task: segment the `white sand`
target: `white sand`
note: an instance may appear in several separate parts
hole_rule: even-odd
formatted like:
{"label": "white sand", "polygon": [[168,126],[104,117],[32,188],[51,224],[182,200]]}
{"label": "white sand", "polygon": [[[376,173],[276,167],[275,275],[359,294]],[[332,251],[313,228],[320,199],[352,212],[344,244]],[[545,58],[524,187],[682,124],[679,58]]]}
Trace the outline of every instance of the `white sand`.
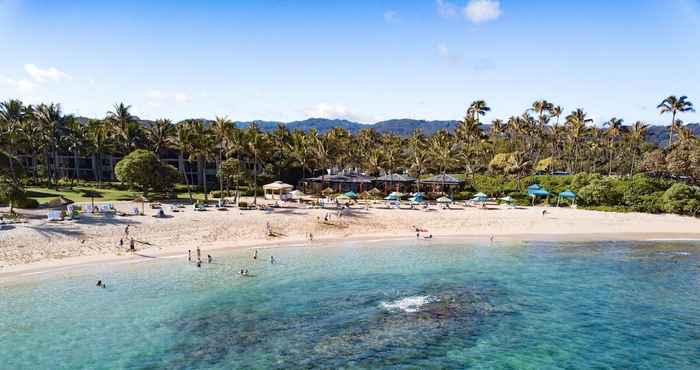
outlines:
{"label": "white sand", "polygon": [[[184,253],[199,246],[204,249],[246,247],[263,243],[304,244],[308,232],[312,232],[315,241],[322,240],[352,238],[371,238],[375,239],[415,237],[414,225],[428,229],[436,239],[457,236],[487,238],[494,234],[496,238],[605,240],[618,239],[700,239],[700,219],[673,215],[656,215],[636,213],[611,213],[559,208],[547,208],[547,214],[543,216],[541,207],[532,208],[508,209],[495,206],[491,209],[464,208],[448,210],[372,209],[352,209],[338,220],[337,211],[317,209],[276,209],[272,212],[258,211],[240,211],[231,207],[228,211],[218,211],[212,207],[202,212],[195,212],[189,207],[164,219],[151,217],[157,211],[146,208],[146,216],[112,217],[86,215],[80,221],[46,222],[46,210],[36,210],[28,213],[28,223],[3,226],[0,232],[0,273],[31,270],[39,266],[60,266],[109,258],[127,259],[125,251],[129,244],[127,239],[121,251],[117,246],[127,224],[131,224],[130,233],[136,240],[151,244],[137,243],[137,249],[144,254],[164,256]],[[267,221],[280,236],[272,238],[266,236]],[[119,209],[132,209],[135,205],[129,202],[118,203],[114,205]],[[321,222],[327,213],[333,214],[330,225]]]}

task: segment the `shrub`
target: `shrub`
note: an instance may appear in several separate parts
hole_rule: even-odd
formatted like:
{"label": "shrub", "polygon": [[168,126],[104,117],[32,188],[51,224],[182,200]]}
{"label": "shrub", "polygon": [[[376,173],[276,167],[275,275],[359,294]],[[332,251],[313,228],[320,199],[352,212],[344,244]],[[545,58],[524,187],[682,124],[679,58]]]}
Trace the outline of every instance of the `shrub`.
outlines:
{"label": "shrub", "polygon": [[15,200],[14,207],[24,209],[34,209],[39,207],[39,202],[35,199],[29,198],[25,198],[23,199]]}
{"label": "shrub", "polygon": [[581,205],[588,206],[614,206],[619,205],[622,199],[622,195],[617,188],[614,180],[610,178],[595,178],[590,183],[579,190],[578,197]]}
{"label": "shrub", "polygon": [[676,183],[664,192],[661,198],[661,203],[663,206],[664,211],[672,213],[684,214],[686,211],[691,210],[695,203],[690,203],[691,200],[697,200],[697,191],[693,188],[685,184],[680,183]]}
{"label": "shrub", "polygon": [[151,191],[158,192],[164,192],[172,190],[180,177],[178,172],[173,166],[164,164],[150,151],[138,149],[131,153],[118,162],[115,168],[115,172],[119,180],[127,183],[132,186],[137,188],[146,194]]}

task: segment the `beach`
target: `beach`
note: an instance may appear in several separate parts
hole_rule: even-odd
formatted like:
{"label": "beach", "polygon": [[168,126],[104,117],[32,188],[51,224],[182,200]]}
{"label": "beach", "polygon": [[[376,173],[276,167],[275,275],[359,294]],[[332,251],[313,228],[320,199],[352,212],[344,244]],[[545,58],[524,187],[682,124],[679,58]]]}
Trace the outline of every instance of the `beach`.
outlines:
{"label": "beach", "polygon": [[[612,213],[564,208],[520,207],[516,209],[495,206],[485,209],[463,207],[443,209],[434,206],[429,209],[411,209],[353,208],[345,210],[341,216],[337,210],[297,208],[296,203],[287,208],[275,208],[267,211],[230,209],[221,211],[211,207],[204,211],[195,211],[190,207],[182,208],[177,213],[168,212],[166,218],[153,217],[158,211],[145,207],[145,216],[126,216],[83,215],[79,220],[48,222],[44,215],[47,210],[24,211],[26,222],[3,226],[0,232],[0,274],[14,273],[45,267],[58,267],[97,261],[138,259],[142,256],[152,257],[180,255],[198,247],[207,250],[298,244],[317,246],[325,241],[351,239],[376,240],[402,238],[416,238],[416,227],[428,230],[420,235],[421,239],[429,234],[434,238],[479,238],[547,240],[609,240],[692,239],[700,238],[700,219],[667,214],[657,215],[637,213]],[[136,240],[137,256],[128,253],[129,239],[124,234],[129,224],[129,236]],[[129,202],[118,202],[114,204],[117,209],[132,209],[136,204]],[[275,236],[268,236],[268,224]],[[313,242],[308,241],[309,232],[313,237]],[[119,242],[123,237],[125,243],[120,247]]]}

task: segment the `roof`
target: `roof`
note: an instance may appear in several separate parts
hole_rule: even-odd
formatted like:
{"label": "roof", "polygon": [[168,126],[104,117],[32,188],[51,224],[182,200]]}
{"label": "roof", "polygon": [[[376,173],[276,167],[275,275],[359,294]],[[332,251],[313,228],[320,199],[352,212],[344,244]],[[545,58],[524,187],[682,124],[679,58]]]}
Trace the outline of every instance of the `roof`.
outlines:
{"label": "roof", "polygon": [[367,176],[361,175],[352,175],[348,176],[342,175],[325,175],[322,176],[307,178],[304,180],[315,182],[345,183],[372,183],[372,178]]}
{"label": "roof", "polygon": [[461,184],[465,181],[460,180],[453,176],[448,174],[441,174],[419,181],[423,184],[432,184],[443,185],[441,184],[450,185],[456,185]]}
{"label": "roof", "polygon": [[276,181],[265,185],[263,185],[263,189],[268,190],[292,190],[293,186],[289,184],[284,183],[281,181]]}
{"label": "roof", "polygon": [[389,174],[391,175],[386,175],[375,178],[375,181],[384,182],[413,182],[417,179],[408,175],[398,174]]}

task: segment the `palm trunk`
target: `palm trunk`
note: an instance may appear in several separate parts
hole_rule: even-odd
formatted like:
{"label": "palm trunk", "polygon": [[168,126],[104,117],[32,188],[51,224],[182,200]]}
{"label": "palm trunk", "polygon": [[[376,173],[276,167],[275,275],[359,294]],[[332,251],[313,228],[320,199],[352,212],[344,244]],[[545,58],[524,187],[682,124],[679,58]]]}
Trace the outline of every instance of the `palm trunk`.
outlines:
{"label": "palm trunk", "polygon": [[79,151],[76,145],[76,147],[74,150],[74,173],[76,181],[79,185]]}
{"label": "palm trunk", "polygon": [[221,176],[221,169],[223,156],[222,152],[224,151],[220,148],[219,154],[218,167],[217,171],[219,176],[219,180],[220,190],[219,188],[220,194],[220,199],[223,198],[223,176]]}
{"label": "palm trunk", "polygon": [[253,186],[254,188],[254,205],[257,205],[257,151],[254,151],[254,170],[253,168],[254,182]]}
{"label": "palm trunk", "polygon": [[673,137],[675,120],[676,113],[675,110],[672,114],[672,122],[670,127],[669,140],[668,148],[670,148],[672,145],[672,141]]}
{"label": "palm trunk", "polygon": [[207,182],[206,173],[206,161],[201,155],[198,160],[198,166],[200,166],[201,170],[201,180],[203,188],[204,194],[204,199],[206,203],[208,200]]}
{"label": "palm trunk", "polygon": [[178,162],[181,169],[181,171],[185,180],[189,199],[192,204],[193,199],[190,187],[190,184],[185,165],[184,160],[184,153],[181,151],[179,155],[179,159]]}

